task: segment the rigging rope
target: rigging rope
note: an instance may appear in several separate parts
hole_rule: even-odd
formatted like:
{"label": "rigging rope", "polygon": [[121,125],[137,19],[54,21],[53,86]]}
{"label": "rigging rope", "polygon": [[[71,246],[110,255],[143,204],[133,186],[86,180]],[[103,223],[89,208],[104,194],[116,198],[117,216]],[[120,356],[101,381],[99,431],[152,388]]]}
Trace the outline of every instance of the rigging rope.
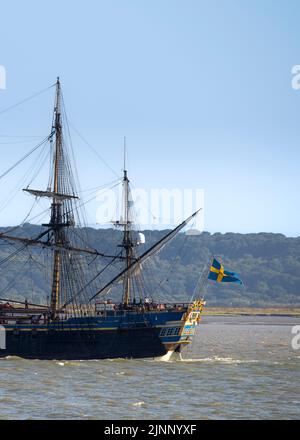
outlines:
{"label": "rigging rope", "polygon": [[6,108],[0,111],[0,115],[5,113],[21,105],[22,104],[27,102],[44,93],[56,85],[57,84],[52,84],[52,85],[22,100],[17,103]]}
{"label": "rigging rope", "polygon": [[50,140],[51,137],[53,136],[54,132],[51,133],[45,138],[37,145],[24,156],[19,160],[12,166],[10,168],[0,175],[0,179],[2,179],[4,177],[11,171],[15,168],[21,163],[34,152],[43,145]]}
{"label": "rigging rope", "polygon": [[69,124],[72,128],[86,145],[89,147],[100,160],[109,170],[119,178],[120,177],[118,173],[102,158],[98,152],[83,136],[76,128],[71,122],[69,119]]}

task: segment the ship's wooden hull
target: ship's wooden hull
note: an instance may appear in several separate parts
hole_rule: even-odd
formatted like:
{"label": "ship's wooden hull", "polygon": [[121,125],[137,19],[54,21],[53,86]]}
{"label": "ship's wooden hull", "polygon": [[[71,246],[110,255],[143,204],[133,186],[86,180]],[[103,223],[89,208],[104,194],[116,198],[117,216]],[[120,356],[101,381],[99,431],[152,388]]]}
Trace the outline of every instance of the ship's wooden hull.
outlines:
{"label": "ship's wooden hull", "polygon": [[15,356],[31,359],[55,359],[60,360],[122,358],[149,358],[162,357],[175,351],[180,351],[182,347],[190,344],[201,312],[198,303],[194,305],[170,310],[159,310],[143,312],[132,311],[108,312],[101,316],[89,317],[74,317],[66,320],[54,321],[48,324],[44,323],[30,324],[19,324],[15,321],[16,311],[2,315],[2,320],[6,319],[7,323],[2,325],[0,349],[0,357]]}
{"label": "ship's wooden hull", "polygon": [[23,358],[69,360],[80,359],[129,358],[137,358],[156,357],[165,355],[167,350],[159,336],[160,328],[155,328],[142,328],[99,331],[95,330],[88,331],[84,330],[62,331],[13,331],[7,332],[6,341],[6,349],[0,351],[0,357],[9,356],[18,356]]}

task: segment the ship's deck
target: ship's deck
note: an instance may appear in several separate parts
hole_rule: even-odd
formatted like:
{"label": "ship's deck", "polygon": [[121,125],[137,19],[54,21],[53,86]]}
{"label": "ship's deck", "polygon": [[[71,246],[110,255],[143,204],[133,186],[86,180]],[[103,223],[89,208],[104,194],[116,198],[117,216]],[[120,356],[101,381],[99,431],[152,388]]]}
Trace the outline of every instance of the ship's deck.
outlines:
{"label": "ship's deck", "polygon": [[0,325],[10,324],[23,325],[29,324],[34,325],[47,325],[51,323],[71,321],[78,319],[91,319],[96,318],[101,320],[106,319],[121,318],[125,316],[149,315],[156,314],[160,315],[167,313],[185,313],[191,303],[163,303],[129,304],[127,307],[122,304],[109,304],[103,303],[97,304],[92,312],[90,308],[84,306],[80,309],[74,310],[58,310],[55,319],[50,319],[50,310],[45,307],[27,307],[13,306],[10,304],[0,304]]}

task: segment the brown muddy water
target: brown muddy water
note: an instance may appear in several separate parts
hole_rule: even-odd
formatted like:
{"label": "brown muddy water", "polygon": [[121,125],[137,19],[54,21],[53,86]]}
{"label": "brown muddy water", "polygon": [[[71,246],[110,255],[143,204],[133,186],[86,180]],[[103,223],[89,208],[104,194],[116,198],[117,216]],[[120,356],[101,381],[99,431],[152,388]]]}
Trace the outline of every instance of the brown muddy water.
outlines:
{"label": "brown muddy water", "polygon": [[198,329],[194,344],[184,353],[182,361],[163,362],[147,359],[143,360],[55,361],[27,360],[9,357],[0,360],[0,419],[160,419],[164,420],[175,419],[300,419],[300,350],[292,349],[292,327],[300,324],[300,318],[243,316],[225,317],[204,316]]}

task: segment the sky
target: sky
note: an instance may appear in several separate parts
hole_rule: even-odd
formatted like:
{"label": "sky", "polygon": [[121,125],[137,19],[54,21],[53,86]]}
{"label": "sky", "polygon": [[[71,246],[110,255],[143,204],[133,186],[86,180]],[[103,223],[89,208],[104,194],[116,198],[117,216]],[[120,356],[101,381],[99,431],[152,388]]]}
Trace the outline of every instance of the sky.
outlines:
{"label": "sky", "polygon": [[[0,175],[49,133],[52,115],[54,88],[49,89],[35,98],[6,112],[1,111],[51,86],[60,75],[68,117],[72,125],[71,133],[81,186],[84,191],[112,181],[122,174],[123,160],[123,136],[127,139],[128,172],[134,187],[149,191],[161,188],[172,190],[204,189],[204,229],[210,232],[273,232],[293,236],[299,236],[300,132],[300,91],[292,87],[292,67],[300,64],[300,4],[298,0],[154,0],[108,0],[64,1],[12,0],[1,4],[0,29],[0,64],[6,71],[6,88],[0,91]],[[29,159],[0,181],[0,226],[21,223],[30,204],[28,197],[21,193],[10,200],[13,188],[30,165]],[[93,226],[98,222],[99,208],[95,202],[88,209],[89,224]],[[47,165],[39,183],[47,184]],[[86,139],[91,148],[79,137],[78,132]]]}

